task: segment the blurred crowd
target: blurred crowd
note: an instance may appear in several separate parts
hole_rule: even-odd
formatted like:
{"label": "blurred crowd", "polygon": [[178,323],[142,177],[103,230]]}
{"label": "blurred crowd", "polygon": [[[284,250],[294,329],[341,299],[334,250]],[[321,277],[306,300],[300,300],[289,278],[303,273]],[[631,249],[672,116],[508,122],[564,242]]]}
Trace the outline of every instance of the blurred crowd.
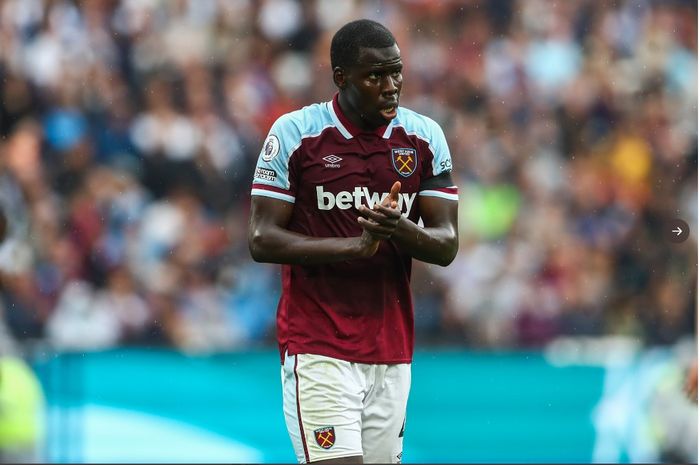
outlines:
{"label": "blurred crowd", "polygon": [[[380,21],[396,34],[405,66],[402,105],[433,117],[445,130],[454,161],[453,177],[460,190],[460,253],[448,269],[416,263],[413,276],[418,340],[481,347],[539,347],[560,336],[626,335],[647,344],[670,344],[694,333],[697,295],[697,3],[692,1],[504,0],[429,1],[312,0],[6,0],[0,3],[0,205],[10,217],[10,236],[0,250],[2,320],[15,340],[44,340],[62,349],[99,349],[123,344],[166,345],[189,351],[225,350],[272,343],[279,286],[279,266],[252,263],[246,241],[252,173],[262,142],[273,121],[283,113],[333,96],[329,51],[332,34],[348,20],[365,17]],[[676,245],[665,239],[668,220],[682,218],[693,226],[688,241]]]}

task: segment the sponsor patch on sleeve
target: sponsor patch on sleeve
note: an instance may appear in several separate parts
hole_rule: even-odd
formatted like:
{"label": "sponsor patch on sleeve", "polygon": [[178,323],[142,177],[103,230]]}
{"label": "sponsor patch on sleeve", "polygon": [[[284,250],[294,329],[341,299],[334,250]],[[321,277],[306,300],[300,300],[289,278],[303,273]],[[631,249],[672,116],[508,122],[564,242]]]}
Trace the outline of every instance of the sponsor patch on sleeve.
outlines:
{"label": "sponsor patch on sleeve", "polygon": [[255,171],[255,180],[261,180],[273,182],[277,179],[277,174],[274,170],[257,167]]}
{"label": "sponsor patch on sleeve", "polygon": [[452,163],[450,158],[446,158],[446,159],[441,161],[439,164],[440,169],[439,174],[448,173],[452,171]]}

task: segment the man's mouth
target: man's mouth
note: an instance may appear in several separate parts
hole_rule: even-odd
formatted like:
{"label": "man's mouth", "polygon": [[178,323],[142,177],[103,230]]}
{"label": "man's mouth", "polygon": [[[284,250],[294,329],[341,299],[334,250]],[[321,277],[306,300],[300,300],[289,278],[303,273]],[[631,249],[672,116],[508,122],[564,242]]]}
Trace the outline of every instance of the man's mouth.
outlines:
{"label": "man's mouth", "polygon": [[396,117],[396,111],[398,104],[392,104],[387,106],[380,110],[380,114],[386,119],[390,120]]}

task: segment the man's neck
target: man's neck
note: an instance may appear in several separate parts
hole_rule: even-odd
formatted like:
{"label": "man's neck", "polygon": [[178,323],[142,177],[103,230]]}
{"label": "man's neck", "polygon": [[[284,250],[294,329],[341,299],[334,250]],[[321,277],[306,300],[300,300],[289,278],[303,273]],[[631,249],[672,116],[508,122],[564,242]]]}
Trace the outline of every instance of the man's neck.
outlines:
{"label": "man's neck", "polygon": [[362,131],[370,132],[375,131],[378,127],[370,127],[366,121],[362,119],[359,113],[352,106],[345,94],[339,91],[338,98],[338,103],[343,114],[356,128]]}

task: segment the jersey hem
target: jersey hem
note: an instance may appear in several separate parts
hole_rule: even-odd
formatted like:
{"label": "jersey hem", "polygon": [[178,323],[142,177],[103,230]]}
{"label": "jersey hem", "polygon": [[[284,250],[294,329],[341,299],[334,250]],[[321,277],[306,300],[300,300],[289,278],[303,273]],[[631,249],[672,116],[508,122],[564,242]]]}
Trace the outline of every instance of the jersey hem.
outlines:
{"label": "jersey hem", "polygon": [[[306,350],[293,352],[290,350],[288,345],[286,345],[287,356],[306,354],[323,356],[352,363],[356,363],[376,365],[410,364],[412,363],[412,357],[408,358],[404,358],[383,360],[372,359],[371,361],[352,357],[348,357],[336,354],[332,354],[324,351]],[[284,360],[284,355],[282,355],[282,360]]]}

